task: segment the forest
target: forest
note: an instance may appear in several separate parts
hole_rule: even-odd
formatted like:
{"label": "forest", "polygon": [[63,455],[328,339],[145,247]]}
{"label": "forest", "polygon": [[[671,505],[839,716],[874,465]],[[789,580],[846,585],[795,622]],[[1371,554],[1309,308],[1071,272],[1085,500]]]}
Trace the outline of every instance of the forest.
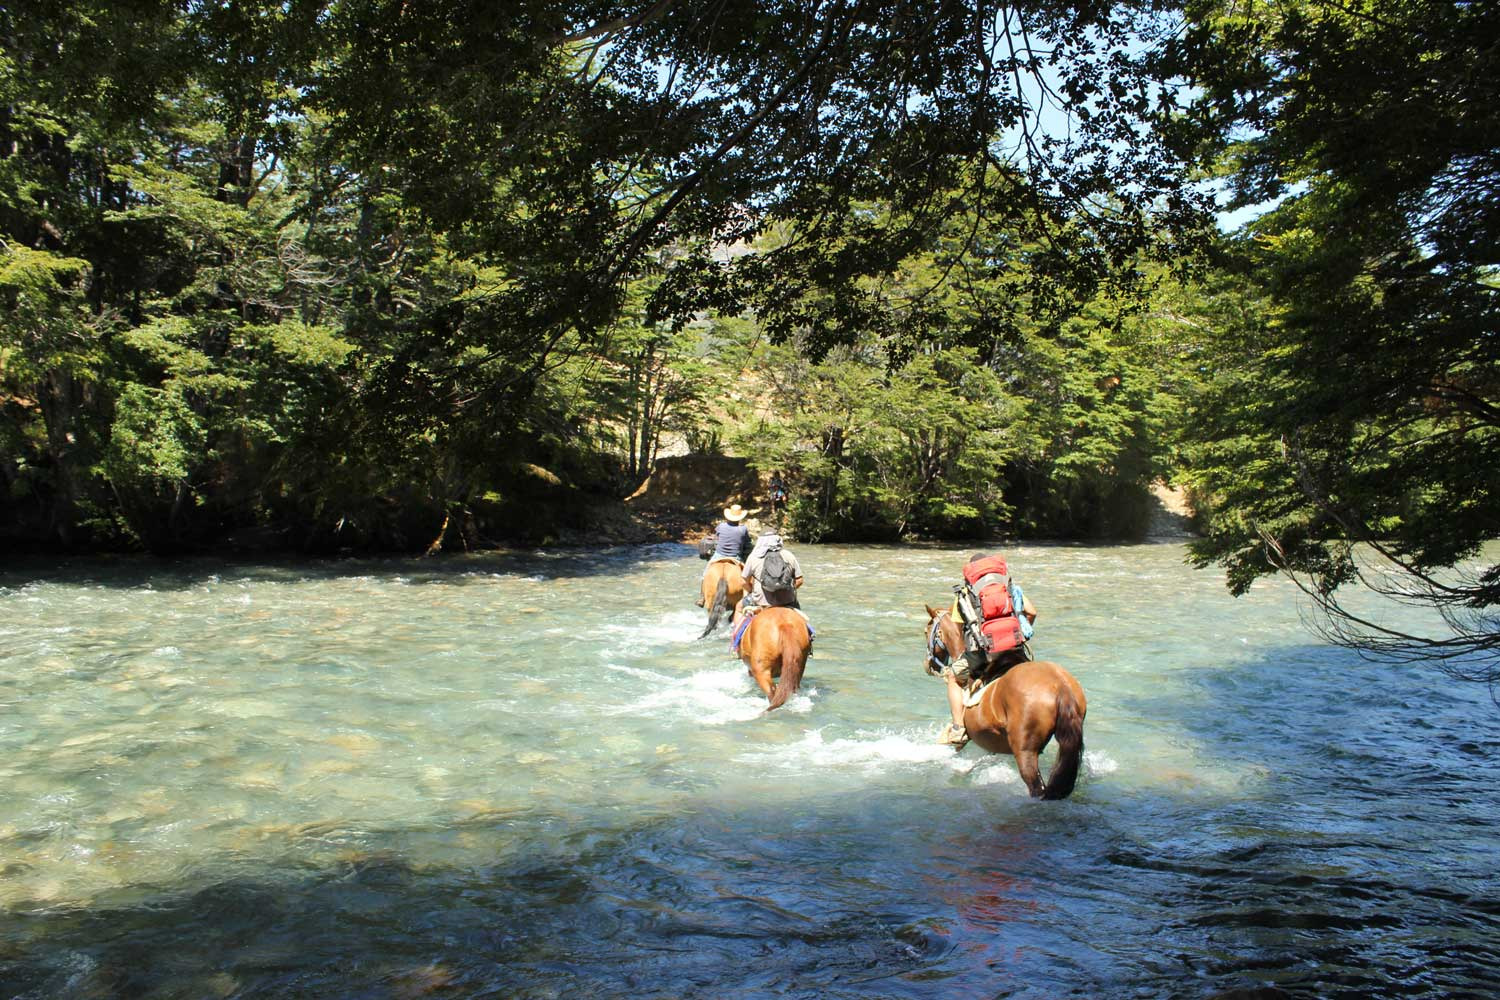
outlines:
{"label": "forest", "polygon": [[1435,642],[1344,614],[1345,636],[1394,652],[1496,655],[1500,568],[1479,556],[1500,533],[1500,115],[1500,5],[1432,0],[1208,0],[1082,4],[933,0],[515,0],[37,1],[0,8],[0,547],[54,552],[432,552],[553,539],[582,526],[591,502],[630,494],[666,449],[738,455],[793,485],[788,531],[810,541],[984,538],[1128,539],[1141,533],[1154,480],[1190,489],[1202,523],[1194,561],[1223,566],[1236,593],[1267,572],[1288,572],[1332,612],[1351,581],[1442,612],[1458,638]]}

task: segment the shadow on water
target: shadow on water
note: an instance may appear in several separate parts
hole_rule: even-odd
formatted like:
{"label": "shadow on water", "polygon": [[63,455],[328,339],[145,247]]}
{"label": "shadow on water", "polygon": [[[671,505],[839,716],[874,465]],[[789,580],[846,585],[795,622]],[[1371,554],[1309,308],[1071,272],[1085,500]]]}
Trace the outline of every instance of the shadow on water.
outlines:
{"label": "shadow on water", "polygon": [[[1373,664],[1344,649],[1309,646],[1279,649],[1276,657],[1197,674],[1194,697],[1168,699],[1139,692],[1129,710],[1175,723],[1207,760],[1236,762],[1256,787],[1204,802],[1164,799],[1149,805],[1175,834],[1163,837],[1160,823],[1143,836],[1108,816],[1118,838],[1104,848],[1093,873],[1100,887],[1130,894],[1158,916],[1162,962],[1207,980],[1318,997],[1494,995],[1500,987],[1500,719],[1483,686],[1448,680],[1434,670]],[[1225,710],[1249,704],[1261,710]]]}
{"label": "shadow on water", "polygon": [[168,559],[146,556],[101,556],[49,559],[33,557],[12,560],[0,568],[0,589],[56,580],[73,585],[129,589],[144,587],[165,591],[192,589],[227,577],[243,582],[280,582],[361,577],[401,578],[411,583],[461,585],[491,575],[512,575],[559,579],[615,574],[634,566],[683,560],[697,551],[685,543],[659,543],[648,545],[612,546],[593,549],[566,548],[486,552],[432,557],[251,560],[199,557]]}
{"label": "shadow on water", "polygon": [[[750,814],[705,814],[691,824],[673,820],[604,831],[572,830],[521,861],[468,868],[414,866],[398,852],[373,850],[326,868],[235,877],[193,887],[163,887],[132,903],[0,915],[0,993],[9,998],[506,996],[681,997],[764,996],[793,997],[941,996],[976,973],[954,957],[945,919],[927,914],[902,891],[865,891],[871,908],[849,908],[838,886],[884,864],[797,855],[817,837],[794,817],[774,811]],[[818,880],[831,879],[835,888],[821,892]]]}

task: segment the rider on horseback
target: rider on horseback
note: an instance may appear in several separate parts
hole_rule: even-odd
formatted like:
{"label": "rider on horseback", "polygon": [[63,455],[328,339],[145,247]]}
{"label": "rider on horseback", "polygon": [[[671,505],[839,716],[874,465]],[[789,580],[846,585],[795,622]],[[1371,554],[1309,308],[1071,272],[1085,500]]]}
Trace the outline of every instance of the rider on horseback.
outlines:
{"label": "rider on horseback", "polygon": [[762,532],[744,566],[743,577],[746,595],[736,610],[734,621],[736,628],[746,615],[752,615],[764,607],[781,606],[793,608],[806,617],[801,611],[797,593],[803,582],[802,570],[796,556],[786,549],[779,533],[769,529]]}
{"label": "rider on horseback", "polygon": [[1027,644],[1038,611],[1010,577],[1003,557],[975,553],[964,567],[965,584],[955,588],[956,597],[951,614],[963,631],[966,649],[962,660],[947,662],[942,669],[952,721],[939,738],[939,742],[961,748],[969,741],[964,723],[965,695],[1018,663],[1032,659]]}
{"label": "rider on horseback", "polygon": [[[751,551],[753,544],[748,528],[742,523],[749,513],[737,503],[723,509],[723,519],[715,528],[716,544],[708,564],[718,561],[727,560],[742,565]],[[695,603],[701,608],[705,605],[704,597],[700,596]],[[704,571],[705,576],[707,572],[707,565]]]}

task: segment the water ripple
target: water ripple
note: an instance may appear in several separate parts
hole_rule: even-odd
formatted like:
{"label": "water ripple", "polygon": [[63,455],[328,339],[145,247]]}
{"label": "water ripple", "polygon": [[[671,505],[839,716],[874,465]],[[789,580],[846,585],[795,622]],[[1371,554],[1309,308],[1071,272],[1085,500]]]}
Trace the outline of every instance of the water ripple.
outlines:
{"label": "water ripple", "polygon": [[1006,552],[1043,615],[1036,648],[1076,673],[1089,695],[1083,774],[1071,800],[1031,802],[1010,759],[938,746],[944,688],[920,670],[924,603],[941,602],[968,551],[943,547],[801,546],[819,644],[798,697],[773,714],[722,636],[697,641],[704,613],[691,604],[701,566],[688,546],[294,565],[104,561],[0,571],[0,631],[10,647],[0,698],[0,995],[24,997],[508,996],[699,997],[1206,996],[1437,997],[1500,993],[1500,717],[1484,693],[1425,670],[1380,668],[1307,639],[1291,587],[1269,580],[1235,601],[1213,575],[1184,569],[1179,546],[1022,546]]}

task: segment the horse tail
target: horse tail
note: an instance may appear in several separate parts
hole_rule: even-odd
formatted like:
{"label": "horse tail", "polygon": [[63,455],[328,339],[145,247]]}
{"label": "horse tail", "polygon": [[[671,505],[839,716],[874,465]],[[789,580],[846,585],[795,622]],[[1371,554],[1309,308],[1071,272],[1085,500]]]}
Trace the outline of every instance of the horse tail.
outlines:
{"label": "horse tail", "polygon": [[726,609],[728,590],[728,581],[722,574],[718,580],[714,597],[708,611],[709,616],[707,625],[698,638],[706,637],[718,627],[721,617]]}
{"label": "horse tail", "polygon": [[771,694],[766,712],[782,706],[799,688],[805,667],[806,651],[793,636],[792,630],[799,626],[789,623],[782,623],[779,627],[781,670],[776,686]]}
{"label": "horse tail", "polygon": [[1065,686],[1058,691],[1057,699],[1056,720],[1053,735],[1058,744],[1059,752],[1047,782],[1042,798],[1048,800],[1058,800],[1068,797],[1074,789],[1083,749],[1083,721],[1080,715],[1077,703],[1069,689]]}

